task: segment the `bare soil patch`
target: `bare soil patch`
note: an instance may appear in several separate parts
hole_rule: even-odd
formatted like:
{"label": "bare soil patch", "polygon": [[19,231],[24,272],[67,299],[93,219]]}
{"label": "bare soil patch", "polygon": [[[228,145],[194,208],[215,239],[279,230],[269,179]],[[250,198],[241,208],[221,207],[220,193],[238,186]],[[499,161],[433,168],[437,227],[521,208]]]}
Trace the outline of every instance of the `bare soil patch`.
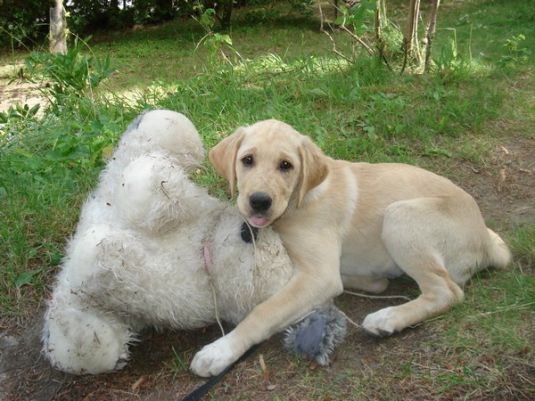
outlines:
{"label": "bare soil patch", "polygon": [[[447,176],[473,196],[477,201],[486,220],[492,224],[497,223],[503,227],[514,226],[529,223],[535,223],[535,136],[525,136],[519,135],[504,137],[498,140],[490,156],[483,162],[478,164],[453,158],[440,161],[434,160],[426,166]],[[504,130],[507,130],[507,126],[504,122]]]}
{"label": "bare soil patch", "polygon": [[30,108],[37,104],[43,104],[46,100],[39,91],[40,84],[32,83],[14,79],[22,68],[22,64],[12,64],[8,65],[0,66],[0,112],[6,112],[10,107],[14,107],[18,104],[22,105],[27,104]]}

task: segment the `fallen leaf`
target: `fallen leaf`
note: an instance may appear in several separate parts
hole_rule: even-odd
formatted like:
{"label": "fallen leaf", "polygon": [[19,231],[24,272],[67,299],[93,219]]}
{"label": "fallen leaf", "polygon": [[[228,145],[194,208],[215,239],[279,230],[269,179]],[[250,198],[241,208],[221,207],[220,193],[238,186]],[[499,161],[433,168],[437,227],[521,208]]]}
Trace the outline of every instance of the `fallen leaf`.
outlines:
{"label": "fallen leaf", "polygon": [[146,382],[146,378],[145,376],[141,376],[131,387],[131,390],[135,392],[136,391]]}
{"label": "fallen leaf", "polygon": [[502,191],[502,187],[504,183],[506,180],[506,169],[504,168],[503,167],[500,171],[500,175],[498,185],[498,192],[500,192]]}
{"label": "fallen leaf", "polygon": [[263,375],[263,379],[264,383],[269,383],[270,375],[269,370],[268,372],[267,367],[264,360],[263,354],[260,354],[259,357],[259,361],[260,367],[262,371]]}

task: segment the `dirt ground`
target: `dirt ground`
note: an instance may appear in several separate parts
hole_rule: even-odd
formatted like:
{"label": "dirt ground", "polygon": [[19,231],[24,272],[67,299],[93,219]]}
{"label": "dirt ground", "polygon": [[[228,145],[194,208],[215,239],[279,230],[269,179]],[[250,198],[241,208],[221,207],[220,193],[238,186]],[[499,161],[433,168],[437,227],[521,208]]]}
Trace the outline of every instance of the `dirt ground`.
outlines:
{"label": "dirt ground", "polygon": [[[14,327],[0,327],[0,401],[43,401],[180,400],[203,381],[188,372],[189,362],[196,351],[219,336],[218,329],[214,326],[198,332],[157,332],[149,330],[143,334],[140,342],[132,347],[132,358],[126,368],[117,373],[94,376],[74,376],[54,371],[41,356],[39,336],[43,311],[39,310],[34,315]],[[394,355],[391,369],[397,369],[407,355],[426,358],[439,350],[427,350],[425,356],[419,346],[434,335],[432,325],[423,325],[389,338],[374,338],[350,326],[345,342],[338,350],[330,368],[321,368],[298,360],[283,349],[279,335],[262,345],[254,355],[234,368],[214,390],[211,399],[226,400],[244,399],[265,400],[349,399],[357,384],[345,371],[348,366],[361,372],[361,377],[374,374],[374,370],[381,362],[379,355],[390,353]],[[437,163],[433,160],[434,169],[442,171],[476,197],[486,218],[503,227],[535,221],[534,197],[535,193],[535,137],[512,135],[496,146],[492,157],[481,167],[467,162],[448,159]],[[399,301],[364,299],[345,294],[337,299],[337,305],[355,321],[360,322],[366,314]],[[425,386],[402,380],[387,383],[395,388],[400,400],[453,399],[450,393],[447,398],[432,395]],[[417,288],[406,279],[393,283],[387,294],[416,294]],[[509,372],[511,384],[520,377],[535,377],[535,368],[521,365]],[[509,385],[493,396],[500,400],[528,399],[524,393],[517,393]],[[308,376],[325,387],[336,384],[336,398],[317,393],[317,386],[306,386]],[[16,96],[17,89],[0,88],[3,106]],[[261,354],[267,366],[267,372],[261,369],[259,360]],[[381,394],[371,394],[368,399],[381,399]]]}
{"label": "dirt ground", "polygon": [[30,108],[37,104],[45,102],[39,91],[39,85],[34,83],[13,81],[14,77],[16,77],[18,71],[22,68],[22,64],[7,64],[9,65],[0,66],[0,112],[6,112],[9,108],[18,104],[22,105],[27,104]]}

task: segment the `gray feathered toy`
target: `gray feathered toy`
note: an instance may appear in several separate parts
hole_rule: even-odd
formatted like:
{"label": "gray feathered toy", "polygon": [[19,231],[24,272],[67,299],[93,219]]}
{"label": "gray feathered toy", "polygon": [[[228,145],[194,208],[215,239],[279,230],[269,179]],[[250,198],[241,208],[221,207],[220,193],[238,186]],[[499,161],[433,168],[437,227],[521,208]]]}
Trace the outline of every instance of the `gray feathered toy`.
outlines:
{"label": "gray feathered toy", "polygon": [[329,305],[315,310],[299,322],[286,329],[284,340],[284,345],[289,351],[293,352],[302,357],[313,360],[321,366],[327,366],[330,362],[330,357],[338,344],[342,343],[345,337],[347,329],[347,323],[344,314],[333,305]]}

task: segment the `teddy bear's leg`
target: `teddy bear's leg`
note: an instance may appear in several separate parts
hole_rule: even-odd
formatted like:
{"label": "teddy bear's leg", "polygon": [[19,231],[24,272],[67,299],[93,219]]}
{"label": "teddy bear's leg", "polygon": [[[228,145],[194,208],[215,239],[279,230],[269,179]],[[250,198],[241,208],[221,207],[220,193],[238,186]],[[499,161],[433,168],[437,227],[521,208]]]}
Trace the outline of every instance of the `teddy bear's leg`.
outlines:
{"label": "teddy bear's leg", "polygon": [[166,232],[198,217],[208,210],[213,210],[218,206],[218,201],[208,196],[205,190],[191,182],[182,167],[178,165],[174,159],[155,153],[139,157],[130,162],[125,168],[121,177],[121,181],[114,192],[114,199],[112,203],[121,217],[128,225],[152,234]]}
{"label": "teddy bear's leg", "polygon": [[204,149],[202,141],[194,125],[188,118],[181,114],[170,110],[154,110],[142,114],[130,125],[124,137],[123,144],[132,148],[132,143],[139,155],[149,153],[156,150],[162,150],[176,158],[180,166],[188,170],[196,166],[200,165],[204,157]]}
{"label": "teddy bear's leg", "polygon": [[132,339],[132,334],[126,324],[117,321],[101,312],[91,309],[84,309],[71,304],[68,299],[55,299],[46,314],[43,332],[43,352],[55,368],[73,374],[94,374],[116,370],[124,367],[128,359],[128,344]]}
{"label": "teddy bear's leg", "polygon": [[100,269],[97,264],[97,260],[101,251],[101,246],[102,241],[114,234],[115,230],[107,224],[95,224],[85,231],[76,233],[74,237],[68,244],[66,251],[66,255],[62,263],[62,269],[58,276],[58,281],[56,287],[56,292],[63,288],[67,288],[72,289],[81,286],[97,274]]}
{"label": "teddy bear's leg", "polygon": [[89,295],[86,290],[98,276],[97,258],[100,252],[100,245],[104,238],[111,235],[112,230],[106,226],[95,226],[86,232],[76,236],[69,245],[66,257],[45,316],[42,337],[44,354],[55,367],[66,372],[77,374],[105,372],[123,367],[128,357],[128,343],[132,340],[133,334],[126,323],[121,321],[108,312],[103,312],[90,306],[87,300]]}

